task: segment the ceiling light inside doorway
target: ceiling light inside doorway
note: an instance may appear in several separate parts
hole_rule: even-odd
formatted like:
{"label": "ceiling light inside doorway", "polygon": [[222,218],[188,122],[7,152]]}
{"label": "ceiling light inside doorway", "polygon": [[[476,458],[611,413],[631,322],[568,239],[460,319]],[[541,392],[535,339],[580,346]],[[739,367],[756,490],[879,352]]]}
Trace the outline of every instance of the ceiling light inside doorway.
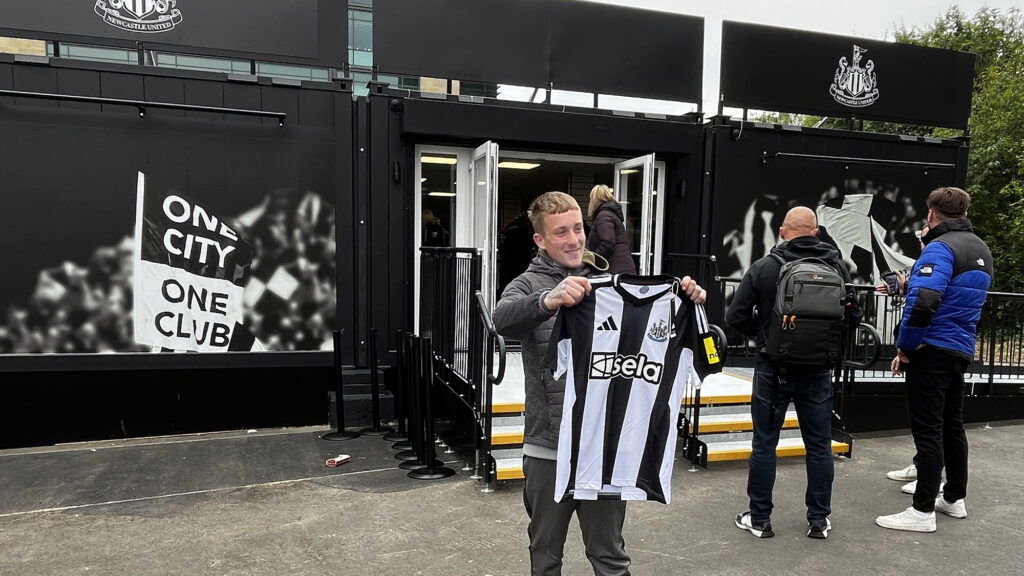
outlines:
{"label": "ceiling light inside doorway", "polygon": [[423,177],[421,179],[421,183],[426,182],[427,180],[427,178]]}
{"label": "ceiling light inside doorway", "polygon": [[620,171],[620,174],[626,175],[630,174],[634,174],[640,172],[636,169],[625,169]]}
{"label": "ceiling light inside doorway", "polygon": [[421,163],[428,164],[437,164],[452,165],[457,164],[458,161],[457,158],[452,157],[430,156],[421,156]]}
{"label": "ceiling light inside doorway", "polygon": [[499,168],[513,169],[528,170],[535,169],[541,165],[538,163],[525,162],[509,161],[501,161],[498,165]]}
{"label": "ceiling light inside doorway", "polygon": [[428,196],[443,197],[452,197],[456,196],[456,193],[452,192],[430,192],[429,191]]}

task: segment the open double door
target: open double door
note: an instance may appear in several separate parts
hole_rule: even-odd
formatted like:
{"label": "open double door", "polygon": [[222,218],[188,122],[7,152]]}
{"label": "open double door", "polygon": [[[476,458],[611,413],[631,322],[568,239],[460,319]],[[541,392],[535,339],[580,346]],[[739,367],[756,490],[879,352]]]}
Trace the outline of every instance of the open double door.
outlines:
{"label": "open double door", "polygon": [[[660,273],[663,231],[663,206],[655,184],[662,180],[661,166],[656,166],[654,153],[613,164],[616,199],[622,204],[627,231],[634,259],[638,264],[638,272],[643,275]],[[489,307],[493,308],[496,299],[497,271],[497,242],[499,230],[498,210],[499,174],[499,145],[489,140],[472,152],[469,172],[472,192],[469,202],[471,206],[470,233],[472,245],[482,251],[482,292]]]}

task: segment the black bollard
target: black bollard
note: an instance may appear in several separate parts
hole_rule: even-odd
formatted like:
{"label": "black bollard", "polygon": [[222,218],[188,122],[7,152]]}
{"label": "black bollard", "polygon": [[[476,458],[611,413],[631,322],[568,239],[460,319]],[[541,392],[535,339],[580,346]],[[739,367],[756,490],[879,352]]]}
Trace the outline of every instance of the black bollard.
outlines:
{"label": "black bollard", "polygon": [[[424,354],[430,350],[425,350],[421,344],[425,339],[413,336],[411,343],[412,373],[413,377],[410,382],[410,419],[409,426],[411,449],[396,454],[396,458],[406,460],[399,464],[399,468],[407,470],[416,470],[427,467],[429,462],[426,458],[426,452],[424,448],[426,441],[425,418],[423,386],[428,359]],[[407,458],[411,455],[412,459]]]}
{"label": "black bollard", "polygon": [[403,354],[404,355],[403,333],[400,330],[396,332],[396,345],[397,367],[394,371],[397,375],[398,380],[395,384],[393,392],[395,418],[397,423],[397,430],[383,436],[384,440],[396,442],[396,443],[408,440],[406,425],[406,391],[403,383],[405,379]]}
{"label": "black bollard", "polygon": [[399,441],[392,444],[391,448],[400,451],[395,455],[396,459],[405,461],[418,460],[418,454],[413,450],[418,412],[413,393],[414,384],[417,377],[417,360],[418,355],[414,343],[416,337],[410,333],[404,333],[401,341],[402,351],[401,380],[400,386],[407,423],[406,431],[407,435],[406,440]]}
{"label": "black bollard", "polygon": [[359,437],[358,433],[345,430],[344,404],[343,397],[343,381],[341,355],[341,332],[334,329],[333,334],[334,363],[335,387],[335,403],[334,407],[337,425],[337,430],[320,436],[323,440],[338,441],[349,440]]}
{"label": "black bollard", "polygon": [[377,358],[376,331],[373,327],[368,330],[367,343],[367,353],[370,371],[371,387],[371,409],[372,425],[360,430],[360,434],[374,436],[383,436],[394,431],[394,429],[386,426],[381,425],[379,389],[379,366]]}
{"label": "black bollard", "polygon": [[418,379],[419,354],[416,342],[418,338],[411,333],[407,332],[401,343],[404,362],[402,369],[402,394],[406,399],[406,412],[409,422],[406,428],[408,439],[392,444],[391,448],[401,451],[393,456],[399,460],[420,460],[417,452],[420,448],[417,423],[420,419],[420,409],[416,394],[416,383]]}
{"label": "black bollard", "polygon": [[423,448],[421,457],[429,464],[421,468],[410,471],[408,477],[421,480],[429,480],[446,478],[454,475],[455,471],[444,466],[436,457],[434,439],[435,435],[432,404],[434,374],[433,369],[433,359],[430,338],[421,339],[420,344],[423,350],[422,355],[426,362],[423,373],[423,378],[420,386],[422,394],[422,403],[424,407],[424,435],[422,439]]}

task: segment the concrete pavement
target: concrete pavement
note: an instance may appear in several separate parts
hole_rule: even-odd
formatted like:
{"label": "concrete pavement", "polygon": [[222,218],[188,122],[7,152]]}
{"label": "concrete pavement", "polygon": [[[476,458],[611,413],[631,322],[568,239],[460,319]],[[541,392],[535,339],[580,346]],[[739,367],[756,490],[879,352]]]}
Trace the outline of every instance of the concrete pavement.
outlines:
{"label": "concrete pavement", "polygon": [[[487,495],[463,472],[442,482],[413,481],[396,467],[387,443],[373,436],[336,444],[317,439],[324,429],[297,429],[89,443],[0,452],[0,574],[13,576],[102,574],[118,575],[499,575],[528,573],[526,525],[519,482]],[[910,505],[910,499],[883,472],[904,466],[912,456],[912,442],[907,432],[858,437],[852,460],[837,459],[831,537],[825,542],[804,537],[803,458],[781,460],[776,488],[775,539],[759,540],[733,526],[733,516],[745,509],[746,463],[713,463],[708,470],[691,473],[686,461],[676,461],[673,504],[633,503],[628,508],[624,534],[635,574],[779,575],[862,574],[866,575],[951,574],[1024,575],[1024,493],[1021,489],[1024,423],[970,428],[971,478],[967,520],[939,517],[936,534],[901,533],[875,527],[874,516],[896,512]],[[590,574],[574,520],[566,549],[566,574]],[[324,460],[341,452],[353,455],[353,462],[337,468],[324,467]]]}

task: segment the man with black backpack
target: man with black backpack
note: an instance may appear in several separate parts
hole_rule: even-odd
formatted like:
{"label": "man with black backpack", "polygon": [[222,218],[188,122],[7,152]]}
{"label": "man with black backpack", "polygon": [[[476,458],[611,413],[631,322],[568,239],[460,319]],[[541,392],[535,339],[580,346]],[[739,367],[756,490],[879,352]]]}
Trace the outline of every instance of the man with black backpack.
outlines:
{"label": "man with black backpack", "polygon": [[770,254],[754,262],[744,276],[727,311],[726,322],[739,332],[755,338],[757,347],[751,405],[753,437],[748,476],[749,511],[736,515],[736,525],[762,539],[774,536],[771,523],[772,495],[776,472],[776,450],[790,400],[795,404],[806,452],[807,484],[805,500],[807,507],[808,537],[826,539],[831,528],[829,517],[834,469],[831,451],[832,384],[831,371],[842,357],[846,328],[860,322],[861,311],[848,286],[850,274],[837,249],[817,239],[817,218],[808,207],[795,207],[788,212],[780,229],[783,243],[773,248]]}

